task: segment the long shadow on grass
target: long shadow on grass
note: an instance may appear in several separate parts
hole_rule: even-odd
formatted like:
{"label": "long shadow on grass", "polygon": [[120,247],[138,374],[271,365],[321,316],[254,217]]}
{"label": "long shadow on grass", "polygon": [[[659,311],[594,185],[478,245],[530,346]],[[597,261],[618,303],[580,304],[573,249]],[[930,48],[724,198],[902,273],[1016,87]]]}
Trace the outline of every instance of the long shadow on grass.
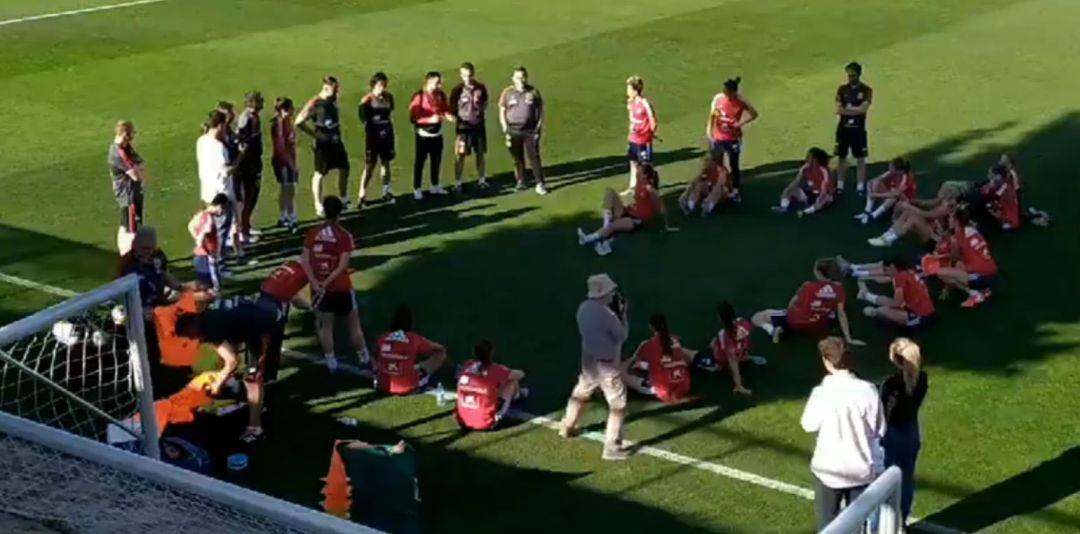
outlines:
{"label": "long shadow on grass", "polygon": [[[441,439],[433,442],[410,440],[417,452],[424,532],[571,532],[592,525],[613,531],[630,532],[654,531],[707,532],[666,512],[606,494],[584,489],[572,482],[587,476],[589,472],[563,472],[509,466],[484,460],[468,453],[446,447],[449,440]],[[269,391],[267,399],[270,414],[268,439],[259,445],[255,458],[255,483],[260,489],[276,496],[313,507],[321,500],[321,477],[326,474],[332,442],[336,439],[358,439],[371,443],[392,444],[403,438],[402,434],[361,423],[348,427],[335,420],[333,415],[351,408],[338,405],[330,412],[313,413],[303,402],[312,392],[340,393],[356,386],[349,378],[328,381],[324,368],[302,364]],[[485,510],[496,510],[477,523],[474,515],[462,512],[473,508],[483,502]],[[454,428],[446,428],[431,436],[460,436]],[[403,399],[386,399],[375,402],[397,402]],[[619,511],[602,514],[602,523],[597,511]],[[549,508],[556,503],[560,506],[557,512]],[[447,416],[443,413],[433,420]]]}

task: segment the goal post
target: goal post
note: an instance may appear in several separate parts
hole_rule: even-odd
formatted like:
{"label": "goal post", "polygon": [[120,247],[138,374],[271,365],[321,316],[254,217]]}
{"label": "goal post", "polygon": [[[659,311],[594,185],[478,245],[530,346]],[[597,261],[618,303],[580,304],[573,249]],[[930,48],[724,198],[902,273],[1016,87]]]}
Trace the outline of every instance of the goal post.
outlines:
{"label": "goal post", "polygon": [[249,490],[37,423],[0,412],[0,492],[0,511],[64,532],[154,532],[158,534],[208,532],[236,534],[280,533],[382,534],[376,530],[288,502]]}

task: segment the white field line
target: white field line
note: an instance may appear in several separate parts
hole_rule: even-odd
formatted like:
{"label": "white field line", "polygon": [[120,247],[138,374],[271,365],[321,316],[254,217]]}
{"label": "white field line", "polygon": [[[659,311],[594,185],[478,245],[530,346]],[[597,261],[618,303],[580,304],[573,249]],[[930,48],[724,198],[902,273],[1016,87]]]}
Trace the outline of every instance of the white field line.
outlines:
{"label": "white field line", "polygon": [[[733,479],[802,498],[808,500],[813,500],[814,494],[811,489],[766,477],[708,461],[702,460],[650,446],[634,448],[637,453]],[[62,297],[68,298],[78,294],[72,291],[0,273],[0,280],[5,282]],[[558,428],[558,421],[544,416],[539,416],[516,410],[511,410],[508,415],[513,419],[554,430]],[[912,518],[910,523],[917,523],[921,529],[937,534],[963,534],[962,531]],[[283,355],[317,364],[323,363],[321,357],[283,347]],[[371,379],[371,372],[351,364],[342,362],[338,365],[339,370],[350,374]],[[605,436],[599,432],[585,432],[580,437],[603,444]],[[456,392],[448,391],[447,396],[456,396]],[[628,446],[633,447],[633,442],[625,442]],[[428,394],[433,396],[437,393],[429,391]]]}
{"label": "white field line", "polygon": [[57,18],[119,9],[163,2],[168,0],[135,0],[132,1],[108,5],[79,9],[53,13],[23,17],[5,20],[0,20],[0,26],[5,26]]}

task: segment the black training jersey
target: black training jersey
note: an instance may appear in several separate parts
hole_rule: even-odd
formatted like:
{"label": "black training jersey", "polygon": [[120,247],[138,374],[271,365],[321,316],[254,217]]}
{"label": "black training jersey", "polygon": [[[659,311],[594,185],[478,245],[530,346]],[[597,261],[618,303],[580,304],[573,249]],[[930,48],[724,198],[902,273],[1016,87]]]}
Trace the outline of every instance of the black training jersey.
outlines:
{"label": "black training jersey", "polygon": [[[860,106],[864,103],[872,100],[872,91],[871,87],[861,82],[854,84],[844,84],[838,87],[835,101],[843,106],[852,106],[856,107]],[[865,129],[866,125],[866,113],[853,116],[841,116],[839,126],[844,128]]]}
{"label": "black training jersey", "polygon": [[392,94],[384,91],[379,97],[369,93],[361,100],[358,111],[360,120],[365,126],[365,131],[368,136],[381,138],[390,137],[393,133],[393,128],[391,116],[395,106]]}
{"label": "black training jersey", "polygon": [[310,116],[314,126],[319,142],[328,143],[341,143],[340,117],[338,104],[336,99],[326,99],[316,98],[312,100]]}

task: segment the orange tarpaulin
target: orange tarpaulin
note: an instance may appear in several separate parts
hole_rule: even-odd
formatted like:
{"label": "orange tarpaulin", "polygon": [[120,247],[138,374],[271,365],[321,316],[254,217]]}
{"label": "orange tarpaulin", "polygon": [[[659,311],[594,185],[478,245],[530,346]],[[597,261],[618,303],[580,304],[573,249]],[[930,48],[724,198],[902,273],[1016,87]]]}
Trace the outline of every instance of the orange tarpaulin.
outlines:
{"label": "orange tarpaulin", "polygon": [[157,334],[162,364],[174,367],[193,366],[198,357],[200,342],[196,339],[178,336],[175,331],[176,323],[180,316],[198,312],[197,304],[194,293],[185,291],[174,305],[158,307],[153,310],[153,321]]}
{"label": "orange tarpaulin", "polygon": [[[158,434],[161,435],[169,424],[180,423],[189,423],[194,421],[194,414],[197,409],[210,405],[213,401],[213,397],[208,393],[208,386],[217,378],[217,373],[211,372],[203,372],[192,379],[185,388],[169,397],[159,400],[154,403]],[[139,421],[139,415],[135,415],[135,420]]]}

